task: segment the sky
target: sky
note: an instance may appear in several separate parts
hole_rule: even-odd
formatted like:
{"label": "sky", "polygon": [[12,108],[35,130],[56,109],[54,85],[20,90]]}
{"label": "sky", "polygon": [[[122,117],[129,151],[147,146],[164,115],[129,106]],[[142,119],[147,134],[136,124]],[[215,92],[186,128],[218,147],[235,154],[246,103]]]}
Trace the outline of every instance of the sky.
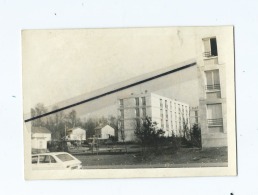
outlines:
{"label": "sky", "polygon": [[[135,78],[140,79],[146,75],[164,69],[172,69],[179,64],[188,60],[196,59],[200,52],[196,46],[196,36],[214,31],[222,30],[219,28],[165,27],[161,28],[125,28],[103,29],[81,29],[59,30],[23,30],[22,35],[23,88],[24,115],[26,115],[38,103],[42,103],[50,109],[54,105],[59,104],[64,106],[95,94],[101,93],[106,90],[114,88],[120,84],[131,82]],[[146,88],[151,92],[188,103],[193,106],[198,106],[198,83],[197,79],[196,68],[191,68],[145,84],[138,87]],[[110,113],[111,108],[116,103],[118,94],[116,94],[112,97],[108,97],[95,102],[95,106],[87,105],[85,109],[83,105],[77,110],[85,110],[85,115],[88,112],[94,112],[94,109],[88,109],[87,106],[95,108],[96,111],[101,110],[105,110]],[[128,91],[137,90],[136,86]]]}

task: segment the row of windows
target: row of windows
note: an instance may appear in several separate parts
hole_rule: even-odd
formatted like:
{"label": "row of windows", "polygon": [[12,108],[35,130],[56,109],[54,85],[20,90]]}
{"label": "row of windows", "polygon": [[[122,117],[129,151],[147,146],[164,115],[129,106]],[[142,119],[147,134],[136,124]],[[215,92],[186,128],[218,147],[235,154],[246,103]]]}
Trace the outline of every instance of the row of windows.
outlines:
{"label": "row of windows", "polygon": [[[183,127],[183,122],[179,122],[178,124],[176,121],[175,126],[175,128],[176,130],[179,124],[179,127]],[[169,123],[167,119],[166,121],[166,127],[168,130],[169,127]],[[162,119],[161,122],[161,128],[164,128],[164,123]],[[171,127],[173,130],[173,123],[171,120]]]}
{"label": "row of windows", "polygon": [[[180,119],[181,115],[180,115],[180,111],[178,115],[177,114],[176,112],[174,114],[177,119],[179,117]],[[163,109],[160,109],[160,117],[163,118]],[[167,110],[165,110],[165,115],[167,120],[168,119],[168,111]],[[170,111],[170,115],[172,120],[172,111]],[[182,112],[182,115],[184,115],[184,112]],[[179,116],[178,116],[179,115]]]}
{"label": "row of windows", "polygon": [[[141,123],[142,123],[146,120],[144,119],[135,119],[136,123],[136,126],[139,127],[140,127]],[[120,124],[121,129],[124,129],[124,121],[122,120],[121,119]],[[161,120],[161,127],[164,128],[164,122],[165,121]],[[166,122],[166,128],[169,128],[169,123],[167,119]],[[183,122],[179,122],[179,126],[183,127],[181,126],[183,126]],[[178,123],[175,124],[176,130],[178,126]],[[173,124],[171,120],[171,128],[173,128]]]}
{"label": "row of windows", "polygon": [[[140,98],[141,100],[141,104],[142,106],[146,106],[146,97],[140,97],[142,98],[137,97],[133,100],[135,100],[135,105],[138,106],[140,105]],[[120,99],[119,101],[119,105],[122,106],[124,106],[124,99]]]}
{"label": "row of windows", "polygon": [[[140,117],[140,108],[136,108],[135,111],[135,115],[136,117]],[[146,117],[146,108],[142,108],[141,111],[142,109],[142,116],[145,117]],[[120,115],[123,119],[124,117],[124,110],[122,110],[124,109],[120,110]]]}
{"label": "row of windows", "polygon": [[[185,109],[186,113],[188,110],[188,106],[186,106],[174,103],[174,108],[176,108],[176,104],[180,113],[181,109],[182,109],[183,113]],[[163,109],[163,99],[160,99],[160,108]],[[168,109],[168,103],[166,99],[165,102],[165,108]],[[172,111],[172,103],[170,100],[170,108]]]}

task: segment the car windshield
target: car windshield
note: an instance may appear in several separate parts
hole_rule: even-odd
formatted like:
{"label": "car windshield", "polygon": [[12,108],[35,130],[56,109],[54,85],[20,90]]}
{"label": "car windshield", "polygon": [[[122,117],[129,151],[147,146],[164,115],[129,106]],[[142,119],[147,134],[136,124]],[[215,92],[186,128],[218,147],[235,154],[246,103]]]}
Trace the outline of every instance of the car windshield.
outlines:
{"label": "car windshield", "polygon": [[74,160],[74,158],[68,154],[59,154],[55,156],[58,157],[61,161],[66,162],[64,161],[69,161]]}

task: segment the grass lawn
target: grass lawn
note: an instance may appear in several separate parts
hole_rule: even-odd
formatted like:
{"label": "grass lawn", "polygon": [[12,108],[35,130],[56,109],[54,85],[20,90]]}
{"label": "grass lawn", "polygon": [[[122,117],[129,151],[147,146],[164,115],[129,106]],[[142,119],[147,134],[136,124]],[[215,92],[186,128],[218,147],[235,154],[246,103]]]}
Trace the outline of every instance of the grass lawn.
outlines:
{"label": "grass lawn", "polygon": [[139,167],[146,165],[150,166],[153,165],[156,167],[161,167],[178,164],[188,164],[195,163],[199,164],[212,163],[227,163],[228,159],[227,157],[228,155],[227,147],[222,147],[218,148],[210,148],[199,150],[201,149],[185,148],[181,148],[176,152],[172,152],[171,149],[165,149],[161,151],[157,152],[150,152],[146,153],[143,158],[142,153],[129,154],[125,153],[121,154],[91,155],[76,155],[77,158],[82,161],[82,165],[87,168],[87,166],[92,166],[101,168],[101,166],[111,166],[113,165],[115,169],[116,166],[135,165],[135,166],[139,165]]}

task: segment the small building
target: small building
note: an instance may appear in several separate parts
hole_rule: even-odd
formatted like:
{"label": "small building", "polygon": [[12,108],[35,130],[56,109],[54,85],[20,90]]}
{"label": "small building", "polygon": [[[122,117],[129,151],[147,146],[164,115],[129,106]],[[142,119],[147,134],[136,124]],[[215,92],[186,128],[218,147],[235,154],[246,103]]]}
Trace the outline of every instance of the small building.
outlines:
{"label": "small building", "polygon": [[107,125],[103,126],[104,125],[100,125],[98,126],[94,129],[95,131],[95,136],[102,139],[108,139],[112,136],[115,136],[115,132],[114,128],[110,127],[112,126]]}
{"label": "small building", "polygon": [[32,126],[31,129],[31,144],[32,152],[45,152],[47,149],[47,142],[50,141],[51,141],[51,132],[45,127],[36,127]]}
{"label": "small building", "polygon": [[72,140],[81,141],[86,140],[86,130],[85,130],[80,127],[76,127],[69,129],[65,132],[67,133],[66,137],[68,140]]}

